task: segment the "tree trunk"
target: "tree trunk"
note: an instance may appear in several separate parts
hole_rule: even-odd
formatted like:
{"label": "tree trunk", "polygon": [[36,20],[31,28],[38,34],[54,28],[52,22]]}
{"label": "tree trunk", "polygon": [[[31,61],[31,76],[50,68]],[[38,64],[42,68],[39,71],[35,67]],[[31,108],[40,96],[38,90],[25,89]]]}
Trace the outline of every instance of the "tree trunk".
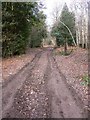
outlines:
{"label": "tree trunk", "polygon": [[[90,2],[88,2],[88,51],[89,49],[88,54],[88,75],[90,79]],[[88,90],[88,107],[90,110],[90,85],[89,83]],[[90,116],[90,111],[88,111],[88,119]]]}
{"label": "tree trunk", "polygon": [[67,53],[67,39],[66,37],[64,45],[64,50],[66,56]]}
{"label": "tree trunk", "polygon": [[88,4],[88,51],[89,49],[88,54],[88,60],[89,64],[88,69],[89,67],[88,73],[89,71],[89,77],[90,75],[90,1]]}

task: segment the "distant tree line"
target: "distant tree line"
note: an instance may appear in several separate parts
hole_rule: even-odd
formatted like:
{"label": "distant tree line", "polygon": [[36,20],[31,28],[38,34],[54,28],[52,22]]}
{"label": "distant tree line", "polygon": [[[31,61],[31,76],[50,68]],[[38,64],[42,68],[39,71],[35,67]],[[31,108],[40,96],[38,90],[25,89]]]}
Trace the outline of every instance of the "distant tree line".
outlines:
{"label": "distant tree line", "polygon": [[43,13],[41,9],[43,8],[43,5],[41,3],[33,2],[2,2],[2,56],[5,57],[16,55],[17,55],[25,53],[25,52],[28,47],[39,47],[41,45],[42,39],[46,37],[47,35],[47,33],[45,21],[46,17]]}
{"label": "distant tree line", "polygon": [[[57,46],[64,45],[67,43],[69,45],[73,45],[73,43],[77,43],[75,44],[79,47],[86,48],[88,48],[88,42],[89,44],[88,35],[89,35],[88,32],[88,10],[89,12],[88,7],[88,0],[72,0],[71,4],[68,9],[66,3],[64,6],[61,13],[60,12],[60,8],[59,6],[54,9],[54,23],[52,28],[51,35],[56,37]],[[61,24],[60,20],[61,21],[69,28],[72,33],[74,40],[74,42],[72,38],[73,37],[71,37],[69,32],[66,27],[62,24]],[[56,14],[55,12],[56,10]]]}

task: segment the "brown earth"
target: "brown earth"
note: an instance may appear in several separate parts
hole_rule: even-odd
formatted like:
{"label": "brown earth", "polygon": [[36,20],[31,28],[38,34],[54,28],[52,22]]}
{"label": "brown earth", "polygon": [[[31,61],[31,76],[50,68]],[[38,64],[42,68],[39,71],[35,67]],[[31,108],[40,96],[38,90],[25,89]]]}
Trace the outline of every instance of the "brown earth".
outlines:
{"label": "brown earth", "polygon": [[[83,83],[83,81],[82,77],[88,75],[88,50],[87,50],[80,48],[73,48],[73,52],[68,56],[64,56],[57,54],[55,57],[56,62],[58,66],[58,67],[64,75],[66,77],[67,81],[68,84],[73,88],[74,88],[76,92],[81,99],[84,105],[84,107],[87,107],[88,105],[88,85],[81,84]],[[63,50],[61,49],[57,49],[56,52],[59,51]]]}
{"label": "brown earth", "polygon": [[[73,91],[70,87],[68,81],[67,83],[67,79],[66,72],[63,76],[64,67],[61,68],[57,63],[59,63],[56,61],[60,59],[59,58],[59,56],[61,60],[62,62],[62,57],[60,56],[53,55],[52,53],[52,49],[50,48],[46,48],[39,52],[37,53],[32,61],[28,63],[28,65],[23,68],[16,74],[12,77],[10,79],[7,84],[3,86],[2,90],[3,94],[2,93],[3,101],[2,105],[3,111],[2,110],[3,116],[3,118],[80,118],[87,117],[87,114],[85,110],[84,109],[83,103],[80,100],[77,93]],[[72,76],[69,76],[69,80],[72,81]],[[76,55],[71,55],[73,59],[73,57]],[[67,59],[68,58],[63,58],[63,59]],[[63,63],[61,63],[62,65],[63,67]]]}
{"label": "brown earth", "polygon": [[27,52],[27,54],[25,54],[18,56],[7,58],[2,59],[2,72],[3,82],[5,82],[5,80],[9,79],[9,77],[15,74],[22,68],[27,64],[32,61],[35,56],[36,53],[42,50],[40,49],[29,49]]}

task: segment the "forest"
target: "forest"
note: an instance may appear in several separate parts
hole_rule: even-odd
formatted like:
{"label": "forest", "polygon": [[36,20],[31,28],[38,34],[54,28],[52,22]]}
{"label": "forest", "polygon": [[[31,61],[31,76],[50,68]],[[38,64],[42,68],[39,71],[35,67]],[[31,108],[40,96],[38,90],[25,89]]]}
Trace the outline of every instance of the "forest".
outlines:
{"label": "forest", "polygon": [[1,108],[0,113],[0,118],[27,118],[35,119],[40,118],[44,119],[45,118],[59,118],[63,119],[68,118],[86,118],[90,117],[90,92],[89,88],[90,82],[90,4],[89,0],[38,0],[38,2],[22,2],[13,2],[9,1],[11,2],[2,2],[2,11],[1,9],[2,17],[2,22],[1,26],[2,30],[2,41],[1,39],[2,56],[0,60],[0,88],[1,86],[0,94],[1,98],[0,105]]}
{"label": "forest", "polygon": [[[54,20],[53,25],[50,32],[52,33],[49,33],[47,24],[46,23],[47,16],[44,14],[43,9],[45,9],[44,3],[43,5],[42,2],[17,2],[3,2],[2,5],[2,56],[5,57],[22,54],[25,53],[28,48],[40,47],[43,46],[43,39],[45,43],[46,37],[48,40],[49,36],[53,36],[51,37],[56,39],[54,39],[54,42],[58,47],[63,46],[65,47],[65,52],[67,49],[67,45],[72,46],[78,46],[84,48],[88,48],[88,4],[86,0],[78,1],[77,0],[71,2],[71,8],[68,8],[67,4],[65,2],[65,4],[60,12],[59,8],[60,10],[59,6],[55,8],[54,9],[53,16]],[[50,39],[47,44],[49,43],[52,44],[52,43]]]}
{"label": "forest", "polygon": [[45,22],[46,16],[44,15],[42,10],[44,6],[40,3],[34,2],[28,2],[24,3],[18,2],[3,2],[2,5],[2,56],[5,57],[9,56],[18,55],[24,53],[28,47],[39,47],[41,46],[42,38],[45,38],[47,36],[47,32],[46,27],[47,29]]}
{"label": "forest", "polygon": [[65,48],[66,49],[67,49],[67,45],[71,46],[72,45],[84,48],[88,49],[86,48],[90,47],[88,45],[89,40],[88,39],[89,32],[88,28],[89,22],[88,17],[89,13],[88,2],[86,0],[82,0],[78,1],[76,0],[71,2],[70,6],[69,8],[65,2],[65,4],[60,14],[60,9],[59,5],[56,5],[53,11],[54,11],[53,14],[52,13],[54,23],[52,28],[51,29],[51,36],[56,38],[56,42],[58,47],[63,46],[64,44]]}

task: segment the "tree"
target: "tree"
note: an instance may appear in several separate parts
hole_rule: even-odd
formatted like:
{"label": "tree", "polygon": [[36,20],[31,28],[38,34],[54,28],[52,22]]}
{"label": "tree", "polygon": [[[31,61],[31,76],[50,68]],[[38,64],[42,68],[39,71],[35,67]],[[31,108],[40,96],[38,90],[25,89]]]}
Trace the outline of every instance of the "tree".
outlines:
{"label": "tree", "polygon": [[88,42],[88,6],[87,1],[89,0],[78,0],[80,1],[76,0],[73,0],[71,6],[72,6],[71,10],[75,13],[75,20],[76,34],[76,41],[77,45],[82,47],[83,48],[87,48]]}
{"label": "tree", "polygon": [[[33,40],[32,35],[34,36],[34,35],[38,37],[40,33],[39,29],[40,30],[45,24],[43,20],[43,22],[41,21],[43,14],[44,13],[41,14],[41,8],[43,7],[43,5],[38,3],[39,2],[3,2],[2,5],[2,53],[3,57],[5,57],[20,54],[25,53],[26,49],[30,46],[30,42],[32,45],[34,42],[32,42]],[[35,38],[35,42],[37,44],[39,43],[39,45],[40,45],[42,37],[40,37],[37,42],[37,38]],[[34,34],[32,34],[32,33],[34,27],[35,31]],[[30,37],[31,35],[31,39],[29,39]],[[41,15],[41,16],[40,17],[40,13]]]}
{"label": "tree", "polygon": [[90,77],[90,2],[88,2],[88,48],[89,52],[88,53],[88,69],[89,67],[88,71],[89,79]]}
{"label": "tree", "polygon": [[[61,13],[61,15],[57,23],[55,23],[52,29],[52,33],[51,34],[55,36],[56,36],[57,45],[60,46],[60,45],[64,45],[65,49],[65,53],[67,50],[67,43],[69,45],[73,45],[73,40],[70,34],[69,30],[72,31],[73,36],[75,39],[75,16],[73,12],[69,12],[69,10],[66,4],[65,4]],[[68,27],[69,29],[70,30],[67,29]],[[62,24],[63,23],[65,24]]]}
{"label": "tree", "polygon": [[30,35],[30,39],[31,39],[30,43],[30,47],[40,47],[42,42],[42,39],[47,37],[47,27],[45,23],[46,16],[44,15],[42,11],[38,14],[39,21],[38,19],[37,24],[36,22],[32,28]]}
{"label": "tree", "polygon": [[56,2],[55,7],[52,12],[52,17],[55,24],[56,21],[57,23],[60,17],[61,6],[58,2],[57,4]]}

